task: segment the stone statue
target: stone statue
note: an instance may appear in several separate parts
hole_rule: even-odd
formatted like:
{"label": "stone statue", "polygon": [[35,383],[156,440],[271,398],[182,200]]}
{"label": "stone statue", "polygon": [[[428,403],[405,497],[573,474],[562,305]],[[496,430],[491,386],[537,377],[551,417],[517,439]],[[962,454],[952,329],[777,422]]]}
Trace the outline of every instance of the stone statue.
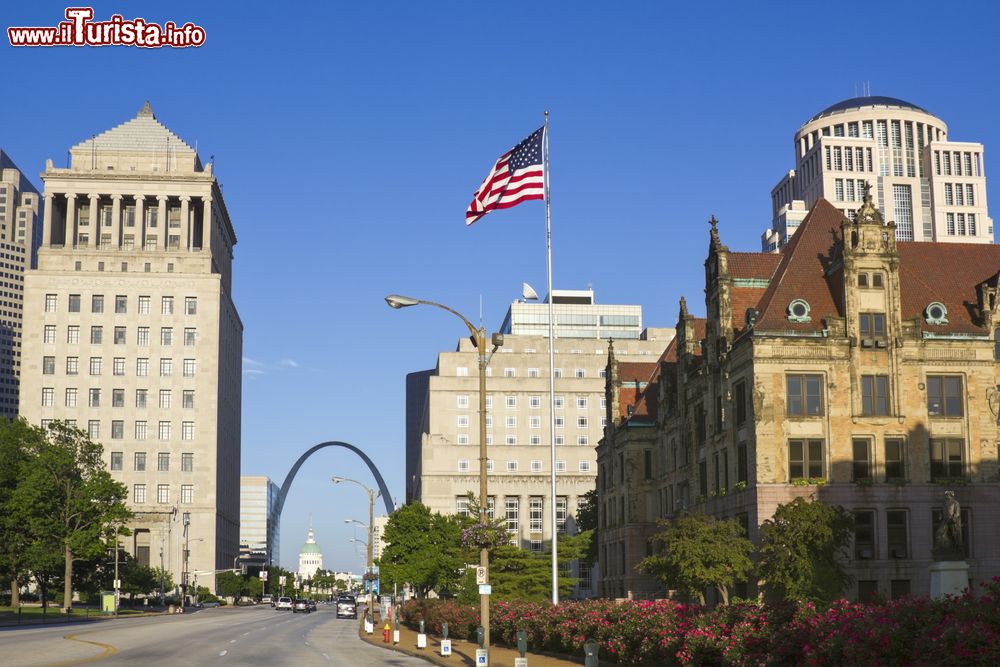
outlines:
{"label": "stone statue", "polygon": [[962,532],[962,526],[961,509],[953,491],[949,490],[944,493],[944,501],[941,521],[935,531],[933,552],[934,560],[939,561],[961,561],[965,559]]}

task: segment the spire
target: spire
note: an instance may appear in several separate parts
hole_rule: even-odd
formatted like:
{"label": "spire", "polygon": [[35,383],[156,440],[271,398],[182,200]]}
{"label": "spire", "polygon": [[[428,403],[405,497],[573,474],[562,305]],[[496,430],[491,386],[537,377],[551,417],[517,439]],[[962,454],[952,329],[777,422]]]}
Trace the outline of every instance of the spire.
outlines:
{"label": "spire", "polygon": [[710,217],[709,223],[711,227],[710,234],[711,245],[717,249],[722,246],[717,227],[718,221],[714,214]]}
{"label": "spire", "polygon": [[682,296],[680,299],[680,317],[683,321],[688,315],[688,310],[686,300],[686,298]]}
{"label": "spire", "polygon": [[881,213],[873,203],[870,182],[865,181],[863,203],[857,211],[855,219],[857,223],[877,224],[881,226],[885,225],[884,219]]}
{"label": "spire", "polygon": [[143,116],[151,117],[155,119],[155,115],[151,108],[150,102],[147,99],[137,115],[137,117],[145,117]]}

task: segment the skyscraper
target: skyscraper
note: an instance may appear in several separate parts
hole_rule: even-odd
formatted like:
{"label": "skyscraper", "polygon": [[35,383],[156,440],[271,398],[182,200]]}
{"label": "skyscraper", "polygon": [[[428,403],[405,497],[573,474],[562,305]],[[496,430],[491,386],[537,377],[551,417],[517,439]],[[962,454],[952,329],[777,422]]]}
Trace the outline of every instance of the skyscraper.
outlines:
{"label": "skyscraper", "polygon": [[[36,425],[57,419],[73,422],[103,444],[109,470],[129,491],[128,504],[135,514],[126,548],[142,563],[165,567],[180,584],[187,569],[189,583],[213,586],[216,570],[232,568],[239,553],[239,492],[242,324],[232,299],[232,258],[236,237],[211,164],[203,165],[195,151],[157,120],[147,102],[135,118],[70,148],[70,167],[57,169],[49,159],[43,174],[45,205],[37,269],[28,272],[25,281],[21,414]],[[185,541],[191,555],[184,563]]]}
{"label": "skyscraper", "polygon": [[240,477],[240,541],[241,563],[251,568],[259,568],[278,564],[280,555],[279,530],[279,516],[277,512],[277,502],[280,488],[266,476],[245,476]]}
{"label": "skyscraper", "polygon": [[988,216],[982,143],[949,141],[947,124],[938,117],[912,103],[889,97],[868,96],[843,100],[819,112],[797,130],[794,138],[795,168],[782,177],[772,191],[772,227],[762,235],[762,249],[767,252],[782,248],[817,200],[823,196],[851,220],[862,203],[866,184],[870,184],[875,205],[896,225],[896,236],[899,241],[927,241],[977,243],[993,243],[993,222]]}

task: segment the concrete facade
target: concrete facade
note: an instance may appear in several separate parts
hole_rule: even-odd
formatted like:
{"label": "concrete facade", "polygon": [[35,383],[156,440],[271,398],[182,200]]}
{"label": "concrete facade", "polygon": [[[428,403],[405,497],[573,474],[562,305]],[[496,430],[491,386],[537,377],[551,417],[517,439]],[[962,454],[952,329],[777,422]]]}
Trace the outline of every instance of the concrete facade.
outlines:
{"label": "concrete facade", "polygon": [[196,152],[157,121],[147,102],[134,119],[71,148],[69,168],[55,168],[49,159],[43,176],[45,202],[38,268],[26,274],[24,298],[25,322],[20,413],[34,424],[63,419],[89,431],[92,439],[103,443],[110,472],[129,489],[129,504],[136,516],[125,545],[141,562],[169,569],[178,584],[183,580],[183,526],[187,525],[190,582],[214,587],[215,571],[232,568],[239,553],[239,493],[242,323],[233,302],[231,268],[236,237],[212,165],[202,165]]}
{"label": "concrete facade", "polygon": [[941,119],[906,101],[885,97],[862,97],[841,101],[811,118],[794,134],[795,168],[782,177],[772,191],[772,227],[762,235],[762,249],[766,252],[782,248],[817,200],[824,197],[850,218],[862,202],[864,183],[871,183],[875,205],[896,222],[897,240],[972,243],[992,243],[994,238],[993,222],[988,215],[983,147],[982,143],[949,141],[947,125]]}
{"label": "concrete facade", "polygon": [[[781,505],[801,495],[840,505],[853,512],[857,523],[847,565],[855,580],[848,598],[930,594],[933,531],[946,489],[953,489],[963,511],[970,582],[974,584],[1000,574],[1000,534],[992,518],[1000,502],[998,359],[1000,248],[992,244],[897,243],[895,224],[886,222],[871,200],[864,201],[851,222],[823,198],[817,202],[787,247],[778,254],[732,252],[720,242],[714,224],[706,263],[706,321],[693,318],[682,301],[676,339],[660,364],[655,433],[646,435],[641,447],[600,461],[601,523],[611,527],[600,540],[609,553],[602,576],[603,595],[662,596],[659,583],[624,578],[650,550],[641,533],[651,522],[689,509],[738,520],[757,543],[760,526]],[[652,448],[652,484],[645,475],[641,452]],[[748,583],[735,592],[754,594],[754,585]]]}

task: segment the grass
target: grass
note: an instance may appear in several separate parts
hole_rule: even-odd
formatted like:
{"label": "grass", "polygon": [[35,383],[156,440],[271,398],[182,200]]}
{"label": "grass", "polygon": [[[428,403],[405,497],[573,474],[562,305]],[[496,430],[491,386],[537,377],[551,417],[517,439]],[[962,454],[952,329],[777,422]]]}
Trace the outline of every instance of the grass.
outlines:
{"label": "grass", "polygon": [[[99,618],[112,616],[103,614],[97,606],[74,606],[69,614],[62,613],[58,605],[51,604],[46,612],[41,606],[24,606],[19,609],[7,606],[0,606],[0,624],[7,625],[22,623],[27,624],[54,623],[64,621],[68,619],[79,620],[90,618]],[[119,609],[119,616],[126,616],[142,614],[143,610],[124,609]]]}

